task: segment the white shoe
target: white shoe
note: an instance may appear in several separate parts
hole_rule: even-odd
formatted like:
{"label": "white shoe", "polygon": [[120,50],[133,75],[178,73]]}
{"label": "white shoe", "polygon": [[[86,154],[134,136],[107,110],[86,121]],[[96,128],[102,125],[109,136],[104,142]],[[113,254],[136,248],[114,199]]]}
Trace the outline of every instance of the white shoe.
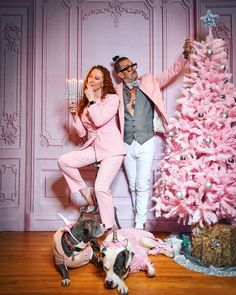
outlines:
{"label": "white shoe", "polygon": [[146,224],[137,223],[136,225],[135,223],[135,229],[148,230],[146,228]]}

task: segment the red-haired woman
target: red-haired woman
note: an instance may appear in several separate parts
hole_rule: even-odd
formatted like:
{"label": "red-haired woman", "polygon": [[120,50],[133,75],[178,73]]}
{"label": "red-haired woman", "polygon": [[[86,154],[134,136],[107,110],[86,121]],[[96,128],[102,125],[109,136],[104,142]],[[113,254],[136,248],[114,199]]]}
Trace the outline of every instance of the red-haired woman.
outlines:
{"label": "red-haired woman", "polygon": [[104,67],[99,65],[91,68],[84,83],[84,92],[83,97],[79,103],[78,108],[74,111],[76,105],[72,104],[69,106],[73,119],[73,124],[79,137],[87,139],[82,147],[74,151],[62,155],[58,160],[58,164],[65,178],[72,193],[79,192],[88,201],[87,212],[92,211],[94,206],[93,191],[90,187],[87,187],[80,173],[78,168],[100,161],[100,167],[95,181],[94,192],[96,196],[102,223],[105,224],[106,229],[111,228],[115,222],[114,219],[114,207],[110,187],[122,163],[125,153],[124,144],[119,130],[117,125],[117,121],[119,103],[119,99],[113,86],[109,71]]}

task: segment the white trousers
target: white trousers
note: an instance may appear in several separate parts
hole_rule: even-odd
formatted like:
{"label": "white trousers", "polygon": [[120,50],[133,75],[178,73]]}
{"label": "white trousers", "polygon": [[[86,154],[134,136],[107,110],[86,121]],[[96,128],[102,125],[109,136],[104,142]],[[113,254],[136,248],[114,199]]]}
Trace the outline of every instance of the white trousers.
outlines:
{"label": "white trousers", "polygon": [[127,153],[124,159],[124,164],[128,180],[130,192],[131,192],[131,198],[135,215],[135,228],[139,228],[143,229],[145,222],[146,224],[147,218],[148,202],[151,195],[152,189],[152,185],[150,182],[152,170],[153,162],[155,156],[156,146],[156,139],[157,138],[153,137],[141,145],[137,141],[133,141],[131,145],[125,144],[126,151]]}

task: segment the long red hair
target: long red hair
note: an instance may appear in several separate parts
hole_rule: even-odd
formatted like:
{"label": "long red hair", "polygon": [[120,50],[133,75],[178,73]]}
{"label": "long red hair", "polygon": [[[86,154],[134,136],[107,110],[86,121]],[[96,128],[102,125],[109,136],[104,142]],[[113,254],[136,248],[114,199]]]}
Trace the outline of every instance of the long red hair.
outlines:
{"label": "long red hair", "polygon": [[83,97],[80,101],[78,107],[78,114],[79,116],[83,113],[84,109],[89,103],[89,102],[84,92],[85,89],[90,75],[93,70],[96,69],[101,71],[103,76],[103,85],[101,99],[104,99],[107,94],[115,94],[116,92],[114,88],[113,83],[111,78],[110,73],[106,68],[100,65],[96,65],[98,66],[93,66],[88,73],[84,82]]}

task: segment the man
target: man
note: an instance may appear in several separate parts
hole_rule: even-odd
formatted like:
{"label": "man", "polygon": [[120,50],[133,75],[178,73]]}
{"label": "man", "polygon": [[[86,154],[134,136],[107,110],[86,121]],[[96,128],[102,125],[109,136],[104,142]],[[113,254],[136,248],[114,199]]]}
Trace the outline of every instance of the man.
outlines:
{"label": "man", "polygon": [[192,46],[190,39],[185,39],[184,51],[177,60],[167,71],[163,72],[158,76],[153,76],[147,73],[138,78],[137,67],[137,63],[133,63],[129,58],[117,56],[113,58],[114,64],[114,70],[123,83],[117,84],[117,92],[120,98],[120,105],[119,112],[121,133],[124,139],[127,154],[124,160],[124,164],[128,180],[135,217],[135,228],[144,229],[147,218],[147,211],[150,194],[150,190],[152,186],[150,182],[152,167],[156,149],[155,140],[155,133],[160,132],[164,133],[168,122],[163,100],[162,99],[161,91],[173,77],[179,74],[187,62]]}

